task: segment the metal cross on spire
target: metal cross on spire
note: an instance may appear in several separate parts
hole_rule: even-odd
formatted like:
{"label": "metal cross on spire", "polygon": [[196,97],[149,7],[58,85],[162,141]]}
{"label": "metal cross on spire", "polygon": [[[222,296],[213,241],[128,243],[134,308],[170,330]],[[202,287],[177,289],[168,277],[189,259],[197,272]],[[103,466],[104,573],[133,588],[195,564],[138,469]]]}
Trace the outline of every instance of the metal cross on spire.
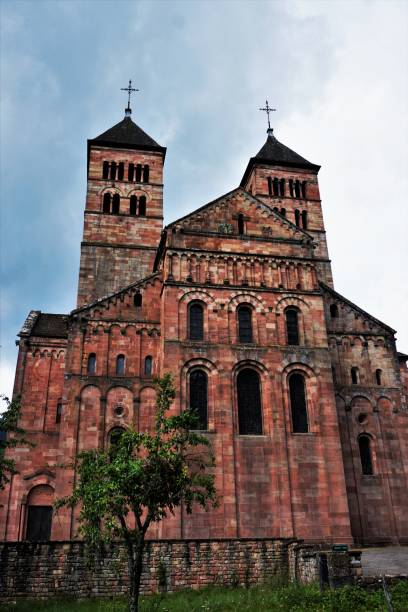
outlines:
{"label": "metal cross on spire", "polygon": [[272,130],[270,122],[270,114],[271,112],[275,112],[276,110],[275,108],[271,108],[269,105],[268,100],[266,100],[266,106],[263,108],[259,108],[259,110],[264,111],[267,113],[268,123],[268,133],[271,129]]}
{"label": "metal cross on spire", "polygon": [[128,93],[128,105],[126,109],[125,110],[125,114],[126,116],[130,116],[131,112],[130,103],[131,92],[135,92],[140,90],[132,87],[132,82],[133,81],[129,80],[129,84],[127,88],[121,88],[122,91],[127,91]]}

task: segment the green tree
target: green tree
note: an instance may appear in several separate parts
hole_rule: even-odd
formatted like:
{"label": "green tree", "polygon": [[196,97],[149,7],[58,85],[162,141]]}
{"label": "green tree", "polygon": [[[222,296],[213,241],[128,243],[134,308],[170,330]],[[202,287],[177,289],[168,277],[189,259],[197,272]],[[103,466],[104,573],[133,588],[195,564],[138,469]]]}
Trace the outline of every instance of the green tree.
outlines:
{"label": "green tree", "polygon": [[150,525],[163,519],[183,503],[187,512],[191,514],[195,503],[206,509],[217,504],[214,476],[211,469],[214,465],[214,458],[207,438],[193,431],[198,421],[196,414],[189,409],[178,416],[166,417],[166,413],[174,400],[175,394],[172,375],[166,374],[161,378],[155,380],[157,391],[157,407],[155,429],[153,433],[142,433],[130,429],[125,431],[106,452],[91,450],[80,453],[77,458],[78,481],[71,496],[58,500],[55,507],[81,505],[79,520],[79,532],[84,538],[91,553],[96,552],[101,544],[118,537],[124,540],[128,559],[129,587],[129,611],[136,612],[138,607],[145,537]]}
{"label": "green tree", "polygon": [[6,404],[6,409],[0,415],[0,432],[2,432],[0,439],[0,490],[4,489],[7,483],[10,482],[10,477],[18,472],[16,468],[14,459],[10,457],[6,456],[8,450],[22,445],[35,446],[32,442],[28,441],[24,436],[25,432],[18,424],[21,413],[21,407],[20,398],[17,397],[10,401],[5,395],[0,395],[0,397]]}

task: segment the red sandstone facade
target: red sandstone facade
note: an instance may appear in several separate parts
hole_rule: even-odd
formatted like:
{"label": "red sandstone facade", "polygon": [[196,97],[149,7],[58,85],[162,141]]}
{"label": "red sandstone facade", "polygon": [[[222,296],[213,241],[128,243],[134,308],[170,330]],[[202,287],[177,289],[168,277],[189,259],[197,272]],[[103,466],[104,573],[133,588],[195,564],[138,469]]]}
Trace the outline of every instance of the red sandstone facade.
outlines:
{"label": "red sandstone facade", "polygon": [[[8,541],[26,539],[34,521],[46,521],[40,511],[71,491],[76,474],[59,466],[84,449],[107,447],[112,429],[132,426],[142,431],[152,427],[155,408],[154,376],[170,370],[175,376],[177,396],[172,410],[177,413],[190,405],[192,372],[203,371],[207,381],[205,428],[216,457],[216,484],[221,504],[215,511],[187,516],[183,511],[153,527],[149,537],[158,539],[292,537],[313,541],[373,543],[378,542],[408,542],[408,431],[406,355],[396,353],[394,331],[334,291],[318,183],[318,168],[277,141],[270,130],[263,149],[250,160],[239,187],[163,229],[163,165],[166,151],[127,118],[88,144],[88,180],[77,306],[69,315],[51,315],[32,310],[19,334],[20,344],[14,393],[22,398],[22,423],[36,447],[14,450],[19,473],[0,497],[0,537]],[[56,540],[76,538],[77,514],[66,510],[52,519],[50,538]],[[302,431],[296,426],[290,378],[299,374],[304,382],[305,420]],[[239,388],[240,373],[254,371],[259,390],[248,399]],[[243,403],[258,412],[257,433],[245,432],[240,413]],[[191,304],[199,304],[203,315],[201,339],[191,334]],[[243,307],[250,312],[251,338],[242,339],[238,310]],[[289,336],[288,311],[297,312],[297,337]]]}

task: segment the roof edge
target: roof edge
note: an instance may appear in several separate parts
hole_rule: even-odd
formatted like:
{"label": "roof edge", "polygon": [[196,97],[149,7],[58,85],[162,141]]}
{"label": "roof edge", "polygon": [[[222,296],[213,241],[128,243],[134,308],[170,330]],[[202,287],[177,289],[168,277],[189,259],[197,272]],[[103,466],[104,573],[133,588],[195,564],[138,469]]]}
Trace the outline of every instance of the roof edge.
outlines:
{"label": "roof edge", "polygon": [[251,157],[249,161],[246,169],[240,183],[241,188],[245,184],[252,169],[254,165],[266,165],[272,167],[281,167],[296,168],[308,170],[318,173],[322,166],[309,162],[305,163],[297,162],[281,162],[277,163],[265,158]]}

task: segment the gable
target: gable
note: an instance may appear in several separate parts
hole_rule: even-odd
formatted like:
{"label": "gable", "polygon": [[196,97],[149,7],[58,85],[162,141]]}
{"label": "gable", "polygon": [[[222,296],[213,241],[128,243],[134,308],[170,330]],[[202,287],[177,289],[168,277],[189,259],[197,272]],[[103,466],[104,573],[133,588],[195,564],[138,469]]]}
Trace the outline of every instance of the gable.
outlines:
{"label": "gable", "polygon": [[[327,324],[329,333],[358,333],[362,334],[367,333],[392,336],[396,333],[394,329],[377,319],[323,283],[320,283],[324,297]],[[338,316],[332,317],[330,307],[336,305]]]}
{"label": "gable", "polygon": [[161,273],[155,273],[137,282],[131,284],[117,292],[110,294],[87,305],[76,309],[71,312],[71,316],[75,317],[82,316],[91,319],[104,320],[131,321],[160,321],[160,293],[162,284]]}
{"label": "gable", "polygon": [[313,239],[308,233],[292,223],[264,202],[253,196],[241,188],[237,188],[180,219],[175,221],[168,226],[169,229],[200,234],[217,234],[224,237],[229,235],[234,238],[240,235],[239,222],[240,215],[244,228],[244,235],[249,238],[260,238],[274,240],[286,240],[300,242],[312,243]]}

